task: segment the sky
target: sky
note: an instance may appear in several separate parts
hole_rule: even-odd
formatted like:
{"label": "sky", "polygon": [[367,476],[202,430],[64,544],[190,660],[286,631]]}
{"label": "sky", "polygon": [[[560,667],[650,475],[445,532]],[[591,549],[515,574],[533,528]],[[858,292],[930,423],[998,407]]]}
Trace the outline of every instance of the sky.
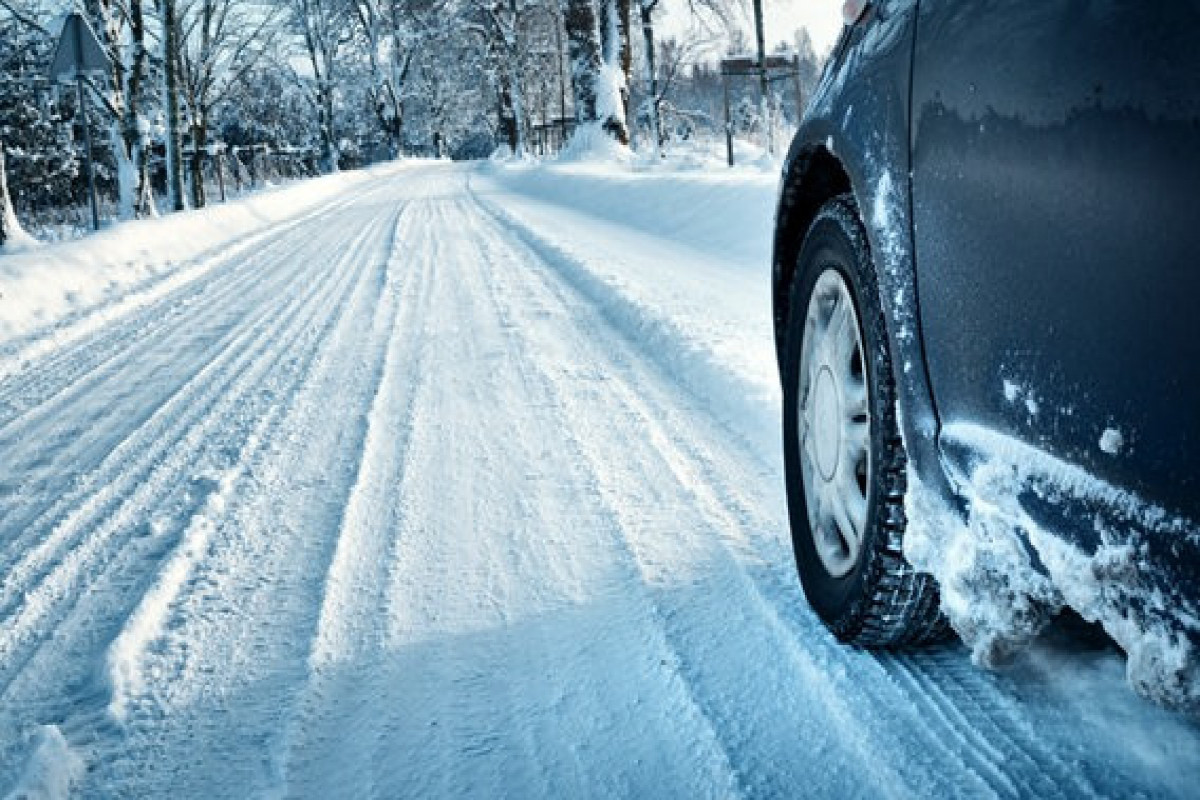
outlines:
{"label": "sky", "polygon": [[785,38],[791,41],[794,30],[804,27],[808,28],[816,50],[822,52],[829,50],[834,43],[842,27],[841,9],[843,0],[764,0],[764,25],[768,43]]}
{"label": "sky", "polygon": [[[808,28],[815,50],[819,53],[827,52],[835,42],[842,25],[841,14],[842,0],[764,0],[764,18],[765,35],[769,49],[782,40],[792,41],[796,30],[802,27]],[[668,12],[661,24],[662,33],[679,36],[688,28],[687,0],[668,0]],[[745,9],[741,15],[747,33],[753,34],[753,19],[750,0],[740,0]],[[738,0],[729,0],[735,4]]]}

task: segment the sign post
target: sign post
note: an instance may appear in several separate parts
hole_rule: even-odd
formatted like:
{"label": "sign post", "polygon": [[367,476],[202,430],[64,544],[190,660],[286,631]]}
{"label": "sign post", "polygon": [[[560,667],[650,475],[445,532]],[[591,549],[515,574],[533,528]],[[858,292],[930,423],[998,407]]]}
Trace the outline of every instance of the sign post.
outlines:
{"label": "sign post", "polygon": [[105,73],[110,66],[109,60],[94,32],[80,13],[74,11],[66,18],[51,67],[50,74],[51,79],[58,82],[76,82],[80,119],[85,141],[85,166],[87,173],[90,206],[94,230],[100,230],[99,216],[92,151],[92,138],[87,116],[88,106],[84,83],[86,73]]}
{"label": "sign post", "polygon": [[[733,141],[732,137],[733,125],[729,94],[731,77],[761,77],[765,75],[768,94],[763,92],[762,97],[768,97],[770,82],[789,77],[794,78],[798,112],[802,116],[803,112],[801,90],[799,79],[799,56],[768,56],[760,60],[749,56],[736,56],[721,60],[720,66],[724,87],[724,99],[727,152],[729,166],[734,166]],[[769,125],[769,119],[764,115],[762,121],[764,127]]]}

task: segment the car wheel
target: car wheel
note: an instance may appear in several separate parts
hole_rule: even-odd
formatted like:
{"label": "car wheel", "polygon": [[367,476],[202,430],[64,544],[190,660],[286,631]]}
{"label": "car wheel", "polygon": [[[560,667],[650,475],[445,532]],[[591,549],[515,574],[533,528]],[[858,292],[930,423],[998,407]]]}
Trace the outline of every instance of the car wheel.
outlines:
{"label": "car wheel", "polygon": [[787,490],[792,537],[800,579],[811,606],[839,639],[863,646],[894,646],[943,638],[948,628],[938,609],[937,587],[930,576],[915,572],[902,556],[906,459],[896,420],[895,386],[879,291],[864,230],[851,196],[845,194],[824,204],[806,233],[792,286],[784,363],[784,437]]}

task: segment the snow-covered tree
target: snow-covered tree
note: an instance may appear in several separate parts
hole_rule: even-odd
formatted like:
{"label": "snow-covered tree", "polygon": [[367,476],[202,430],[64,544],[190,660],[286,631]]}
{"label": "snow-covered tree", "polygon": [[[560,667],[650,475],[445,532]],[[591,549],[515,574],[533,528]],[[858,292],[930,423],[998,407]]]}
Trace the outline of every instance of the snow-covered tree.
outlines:
{"label": "snow-covered tree", "polygon": [[600,78],[603,62],[594,0],[562,0],[564,24],[568,43],[567,47],[571,70],[571,79],[577,123],[583,126],[600,121]]}
{"label": "snow-covered tree", "polygon": [[17,217],[18,208],[24,213],[53,204],[76,200],[75,183],[79,173],[79,152],[69,137],[60,105],[54,101],[45,70],[52,53],[53,40],[34,9],[0,6],[0,243],[25,238]]}
{"label": "snow-covered tree", "polygon": [[203,171],[208,153],[210,127],[215,106],[225,99],[233,87],[252,71],[272,45],[279,30],[277,8],[251,4],[248,0],[182,0],[180,26],[180,52],[181,82],[188,111],[188,126],[191,142],[190,170],[193,208],[206,205]]}
{"label": "snow-covered tree", "polygon": [[406,90],[417,42],[424,31],[436,26],[430,21],[440,19],[445,13],[446,0],[351,0],[351,5],[359,26],[370,75],[366,93],[367,104],[386,140],[389,157],[395,158],[400,154],[403,138]]}
{"label": "snow-covered tree", "polygon": [[604,124],[605,129],[622,144],[628,145],[630,141],[628,126],[629,98],[629,81],[632,62],[632,51],[630,37],[630,0],[599,0],[599,22],[604,63],[602,81],[608,85],[607,94],[611,97],[614,91],[620,103],[611,103]]}
{"label": "snow-covered tree", "polygon": [[161,56],[164,65],[165,123],[165,146],[168,192],[171,209],[179,212],[185,208],[182,162],[180,105],[180,44],[181,36],[177,0],[161,0],[163,34]]}
{"label": "snow-covered tree", "polygon": [[311,74],[306,82],[310,90],[310,99],[317,113],[320,142],[322,169],[327,172],[338,171],[338,140],[335,117],[335,103],[344,50],[354,41],[355,17],[348,0],[289,0],[294,23],[302,39]]}

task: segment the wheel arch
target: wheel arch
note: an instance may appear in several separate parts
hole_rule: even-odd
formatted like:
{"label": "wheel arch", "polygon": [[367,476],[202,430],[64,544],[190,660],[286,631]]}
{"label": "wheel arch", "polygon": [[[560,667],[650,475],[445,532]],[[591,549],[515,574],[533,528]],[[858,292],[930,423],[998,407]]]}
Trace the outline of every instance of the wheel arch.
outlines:
{"label": "wheel arch", "polygon": [[805,234],[823,204],[834,197],[852,191],[851,180],[843,162],[825,145],[813,145],[801,148],[795,156],[789,159],[783,178],[774,236],[773,279],[773,317],[777,362],[782,370],[784,338],[789,311],[790,291]]}

